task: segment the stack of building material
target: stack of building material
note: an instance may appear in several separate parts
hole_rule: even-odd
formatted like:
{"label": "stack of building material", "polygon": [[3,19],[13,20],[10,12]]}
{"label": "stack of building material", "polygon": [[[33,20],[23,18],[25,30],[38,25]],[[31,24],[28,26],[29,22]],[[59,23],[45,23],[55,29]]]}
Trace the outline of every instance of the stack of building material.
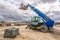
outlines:
{"label": "stack of building material", "polygon": [[8,37],[12,38],[16,37],[19,33],[19,28],[11,28],[9,29],[5,29],[4,33],[4,37]]}

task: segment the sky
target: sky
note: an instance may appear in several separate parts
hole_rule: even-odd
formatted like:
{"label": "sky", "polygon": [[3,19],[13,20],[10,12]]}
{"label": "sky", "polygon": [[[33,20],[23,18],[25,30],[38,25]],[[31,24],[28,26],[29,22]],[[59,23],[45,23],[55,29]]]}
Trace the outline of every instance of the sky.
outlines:
{"label": "sky", "polygon": [[19,8],[21,3],[24,3],[26,6],[28,3],[35,7],[49,17],[53,20],[59,22],[60,22],[60,0],[0,0],[0,21],[29,21],[33,16],[38,15],[36,13],[29,8],[29,9],[25,11],[20,9]]}

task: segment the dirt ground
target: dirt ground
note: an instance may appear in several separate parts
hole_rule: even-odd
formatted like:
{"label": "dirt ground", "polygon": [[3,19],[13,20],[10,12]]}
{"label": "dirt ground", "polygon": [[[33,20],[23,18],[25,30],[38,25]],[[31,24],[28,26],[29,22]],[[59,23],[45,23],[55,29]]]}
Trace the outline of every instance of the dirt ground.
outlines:
{"label": "dirt ground", "polygon": [[27,29],[24,28],[28,25],[25,25],[21,26],[13,26],[20,29],[19,30],[20,33],[17,37],[13,38],[6,38],[2,37],[4,36],[4,30],[7,28],[12,28],[10,27],[0,27],[0,40],[60,40],[60,25],[58,25],[54,26],[54,28],[53,32],[51,32],[43,33],[37,30]]}

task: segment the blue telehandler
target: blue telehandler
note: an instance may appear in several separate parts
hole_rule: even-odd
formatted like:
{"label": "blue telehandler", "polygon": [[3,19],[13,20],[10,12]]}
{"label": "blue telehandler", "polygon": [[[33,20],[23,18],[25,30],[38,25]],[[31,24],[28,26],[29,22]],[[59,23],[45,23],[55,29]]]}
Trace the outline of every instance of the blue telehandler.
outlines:
{"label": "blue telehandler", "polygon": [[[30,5],[29,3],[28,5],[20,8],[20,9],[25,10],[27,10],[28,6],[29,7],[37,14],[39,15],[34,17],[33,17],[27,26],[26,29],[29,28],[38,28],[38,26],[41,32],[46,32],[51,30],[52,28],[53,30],[54,21],[48,17],[36,8],[35,7]],[[42,19],[42,23],[41,21]]]}

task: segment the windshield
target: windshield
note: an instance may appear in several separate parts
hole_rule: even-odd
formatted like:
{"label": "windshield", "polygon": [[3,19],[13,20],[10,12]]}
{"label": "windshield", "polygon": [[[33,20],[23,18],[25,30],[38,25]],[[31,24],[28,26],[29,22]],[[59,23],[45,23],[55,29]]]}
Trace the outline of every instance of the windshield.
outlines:
{"label": "windshield", "polygon": [[37,22],[41,19],[38,17],[33,17],[31,21],[33,22]]}

